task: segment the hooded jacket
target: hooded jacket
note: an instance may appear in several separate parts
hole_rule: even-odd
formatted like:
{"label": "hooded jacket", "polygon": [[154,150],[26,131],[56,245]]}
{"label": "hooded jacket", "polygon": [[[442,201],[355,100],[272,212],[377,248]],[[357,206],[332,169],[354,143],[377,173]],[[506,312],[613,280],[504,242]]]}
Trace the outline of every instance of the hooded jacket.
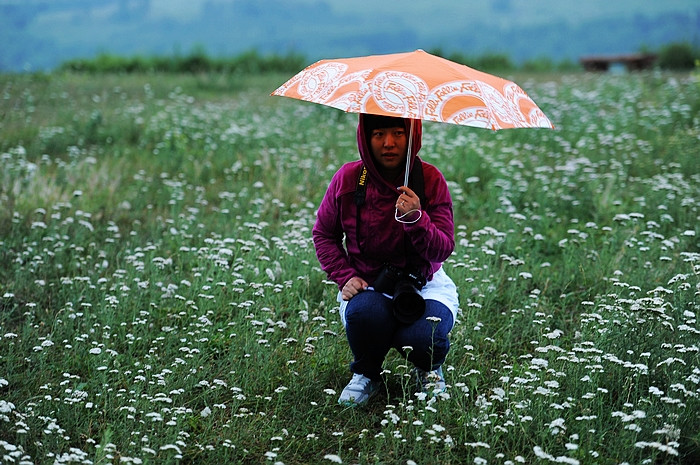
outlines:
{"label": "hooded jacket", "polygon": [[[403,184],[403,176],[392,183],[380,175],[373,158],[368,136],[365,132],[365,115],[360,114],[357,132],[357,138],[360,160],[344,164],[333,177],[317,212],[317,219],[312,231],[317,256],[322,268],[340,289],[354,276],[359,276],[372,285],[384,265],[388,263],[401,268],[415,267],[429,280],[454,250],[454,223],[451,197],[444,176],[436,167],[421,160],[417,155],[421,147],[422,127],[420,120],[415,120],[412,135],[409,118],[404,120],[406,132],[412,139],[411,168],[417,163],[422,163],[426,201],[421,201],[422,215],[418,222],[407,224],[396,221],[394,217],[396,201],[399,195],[397,187]],[[367,169],[365,203],[359,207],[355,204],[355,194],[363,164]],[[360,221],[356,218],[359,209]]]}

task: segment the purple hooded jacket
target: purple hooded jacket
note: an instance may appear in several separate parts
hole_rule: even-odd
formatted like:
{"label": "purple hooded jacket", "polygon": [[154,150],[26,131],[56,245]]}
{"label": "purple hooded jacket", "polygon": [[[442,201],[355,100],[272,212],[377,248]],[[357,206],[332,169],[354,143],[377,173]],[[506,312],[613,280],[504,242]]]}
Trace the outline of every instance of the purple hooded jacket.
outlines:
{"label": "purple hooded jacket", "polygon": [[[312,233],[317,256],[322,268],[341,290],[348,280],[355,276],[361,277],[371,285],[386,262],[403,268],[410,264],[418,267],[428,281],[455,249],[454,226],[451,196],[442,173],[434,166],[420,160],[417,154],[421,146],[422,128],[420,120],[414,122],[411,159],[411,163],[422,163],[424,176],[426,204],[422,204],[422,217],[416,223],[406,224],[394,220],[395,204],[399,194],[397,187],[403,184],[403,175],[392,184],[380,176],[373,159],[364,128],[364,115],[360,114],[357,135],[358,146],[361,160],[344,164],[335,174],[319,207]],[[359,234],[355,233],[358,223],[356,217],[358,209],[355,203],[355,193],[363,164],[367,167],[368,175],[365,202],[360,208]],[[410,120],[405,119],[406,133],[410,135]]]}

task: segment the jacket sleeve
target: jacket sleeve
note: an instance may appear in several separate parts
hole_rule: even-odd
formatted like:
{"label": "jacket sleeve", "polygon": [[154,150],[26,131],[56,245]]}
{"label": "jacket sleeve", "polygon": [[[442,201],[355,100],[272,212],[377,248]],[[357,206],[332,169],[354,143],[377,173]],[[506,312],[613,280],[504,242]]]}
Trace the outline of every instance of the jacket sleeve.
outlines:
{"label": "jacket sleeve", "polygon": [[315,224],[312,230],[312,235],[317,257],[322,268],[331,280],[337,284],[340,290],[350,278],[358,274],[350,265],[347,254],[343,245],[344,234],[341,221],[341,211],[340,198],[338,194],[339,188],[339,178],[337,174],[332,180],[319,207]]}
{"label": "jacket sleeve", "polygon": [[422,258],[433,263],[442,263],[451,255],[455,248],[454,231],[454,223],[452,201],[446,181],[441,173],[434,167],[429,165],[425,168],[425,184],[429,200],[427,206],[423,206],[422,217],[415,223],[408,223],[404,225],[404,229],[408,234],[413,245]]}

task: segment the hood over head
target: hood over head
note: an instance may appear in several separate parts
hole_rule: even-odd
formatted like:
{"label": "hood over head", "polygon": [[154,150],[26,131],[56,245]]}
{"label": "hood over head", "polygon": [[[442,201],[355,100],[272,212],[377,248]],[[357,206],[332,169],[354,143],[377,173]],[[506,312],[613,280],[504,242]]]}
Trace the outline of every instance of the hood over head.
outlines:
{"label": "hood over head", "polygon": [[[413,131],[411,134],[411,119],[407,118],[395,117],[360,113],[357,132],[357,140],[360,157],[367,168],[368,173],[375,182],[382,182],[395,191],[397,186],[386,180],[380,175],[373,158],[371,149],[370,140],[372,130],[380,128],[404,127],[408,137],[412,137],[410,158],[410,166],[412,168],[421,147],[422,133],[422,123],[420,119],[413,120]],[[403,183],[403,175],[401,181]]]}

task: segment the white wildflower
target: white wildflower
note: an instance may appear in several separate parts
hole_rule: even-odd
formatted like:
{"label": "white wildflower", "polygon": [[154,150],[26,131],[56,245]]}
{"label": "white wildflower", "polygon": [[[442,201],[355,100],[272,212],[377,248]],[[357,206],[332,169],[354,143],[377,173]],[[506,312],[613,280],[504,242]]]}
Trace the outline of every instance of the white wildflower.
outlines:
{"label": "white wildflower", "polygon": [[180,448],[177,445],[173,444],[166,444],[168,445],[161,446],[160,449],[161,451],[170,450],[174,450],[179,454],[183,453],[182,452]]}
{"label": "white wildflower", "polygon": [[665,452],[671,455],[678,456],[679,454],[678,450],[673,446],[678,446],[678,443],[672,442],[667,445],[663,444],[659,442],[649,442],[642,441],[635,443],[635,446],[642,449],[647,447],[654,448],[663,452]]}

